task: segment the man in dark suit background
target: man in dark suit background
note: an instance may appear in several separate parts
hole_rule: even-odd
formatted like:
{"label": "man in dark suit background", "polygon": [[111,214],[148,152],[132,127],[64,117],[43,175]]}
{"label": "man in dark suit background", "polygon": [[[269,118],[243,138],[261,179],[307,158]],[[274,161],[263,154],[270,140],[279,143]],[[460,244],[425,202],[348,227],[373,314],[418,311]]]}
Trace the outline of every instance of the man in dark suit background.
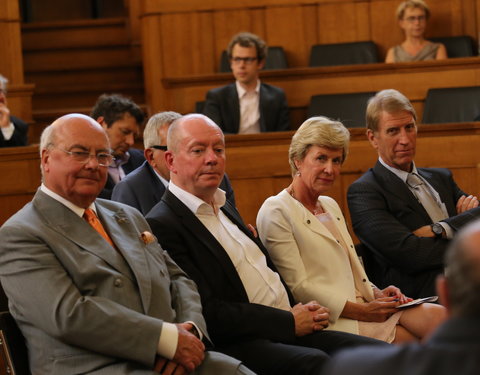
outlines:
{"label": "man in dark suit background", "polygon": [[441,302],[447,309],[450,318],[423,344],[411,344],[404,346],[393,346],[371,350],[367,348],[360,348],[340,353],[328,366],[323,375],[366,375],[377,374],[400,375],[425,374],[448,375],[452,374],[475,375],[480,373],[480,302],[477,294],[480,289],[480,222],[476,221],[463,229],[452,242],[447,252],[445,277],[440,276],[437,281],[437,290]]}
{"label": "man in dark suit background", "polygon": [[264,66],[267,52],[267,47],[264,41],[254,34],[243,32],[234,36],[230,42],[227,51],[230,64],[236,82],[225,86],[208,91],[203,112],[209,117],[226,133],[241,134],[280,131],[286,131],[290,129],[288,105],[283,89],[260,82],[259,73]]}
{"label": "man in dark suit background", "polygon": [[[149,119],[143,133],[145,162],[139,167],[115,185],[112,195],[112,200],[124,203],[136,208],[146,215],[154,205],[158,203],[163,195],[170,179],[170,172],[166,164],[164,155],[167,148],[167,132],[170,125],[173,121],[181,117],[179,113],[169,111],[155,114]],[[234,194],[228,177],[225,175],[220,186],[226,193],[227,200],[235,206]]]}
{"label": "man in dark suit background", "polygon": [[204,115],[187,115],[174,122],[169,129],[166,159],[171,175],[169,186],[161,201],[149,213],[146,218],[164,248],[197,284],[202,300],[203,312],[216,349],[239,359],[258,374],[317,374],[327,358],[327,354],[343,347],[364,344],[382,344],[376,340],[341,332],[325,331],[328,321],[328,310],[313,301],[307,304],[295,304],[290,292],[276,270],[265,248],[246,226],[235,208],[225,200],[225,193],[218,188],[225,169],[225,147],[223,133],[219,127]]}
{"label": "man in dark suit background", "polygon": [[97,198],[107,178],[107,168],[112,158],[108,137],[100,125],[87,115],[71,114],[62,117],[46,128],[41,137],[41,156],[42,184],[32,201],[9,219],[0,229],[0,271],[1,283],[9,300],[9,308],[26,340],[32,374],[154,375],[159,373],[184,375],[192,371],[196,374],[252,374],[236,360],[217,353],[204,353],[205,347],[200,338],[208,335],[196,286],[159,246],[143,216],[136,210],[126,205]]}
{"label": "man in dark suit background", "polygon": [[0,147],[5,147],[24,146],[28,144],[28,124],[14,116],[10,115],[10,111],[7,105],[7,87],[8,79],[1,75],[0,76]]}
{"label": "man in dark suit background", "polygon": [[[391,284],[397,286],[407,295],[414,298],[427,296],[435,294],[435,280],[437,275],[443,273],[445,250],[450,240],[458,229],[480,215],[477,198],[466,194],[457,186],[449,170],[438,168],[417,168],[414,162],[417,131],[415,110],[408,99],[397,90],[383,90],[370,99],[367,108],[367,136],[372,146],[377,150],[379,158],[375,166],[353,183],[348,190],[348,202],[355,234],[366,247],[371,256],[366,265],[371,280],[379,287],[385,287]],[[413,177],[419,179],[422,185],[416,185],[409,180]]]}
{"label": "man in dark suit background", "polygon": [[138,134],[141,126],[144,120],[144,114],[140,107],[131,100],[118,94],[107,95],[103,94],[98,99],[91,111],[91,117],[101,124],[106,131],[110,141],[113,155],[115,159],[108,169],[108,178],[104,188],[99,197],[106,199],[110,199],[114,186],[127,175],[142,164],[145,160],[142,150],[132,148],[135,142],[135,138]]}

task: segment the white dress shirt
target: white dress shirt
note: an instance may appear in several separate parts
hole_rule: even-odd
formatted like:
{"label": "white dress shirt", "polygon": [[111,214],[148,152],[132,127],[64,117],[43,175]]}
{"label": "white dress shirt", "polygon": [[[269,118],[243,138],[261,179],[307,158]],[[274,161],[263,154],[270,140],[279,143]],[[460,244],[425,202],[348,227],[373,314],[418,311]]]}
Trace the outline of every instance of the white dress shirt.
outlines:
{"label": "white dress shirt", "polygon": [[245,90],[237,80],[236,85],[239,101],[240,107],[240,123],[239,130],[238,134],[245,134],[260,133],[260,117],[259,100],[260,82],[258,79],[256,89],[249,91]]}
{"label": "white dress shirt", "polygon": [[214,202],[210,204],[180,188],[170,181],[168,189],[189,208],[192,212],[205,226],[226,251],[236,269],[246,291],[250,302],[290,311],[290,304],[286,290],[282,283],[278,274],[270,269],[267,265],[265,256],[256,244],[229,219],[220,209],[224,204],[226,200],[224,191],[218,188],[214,196]]}

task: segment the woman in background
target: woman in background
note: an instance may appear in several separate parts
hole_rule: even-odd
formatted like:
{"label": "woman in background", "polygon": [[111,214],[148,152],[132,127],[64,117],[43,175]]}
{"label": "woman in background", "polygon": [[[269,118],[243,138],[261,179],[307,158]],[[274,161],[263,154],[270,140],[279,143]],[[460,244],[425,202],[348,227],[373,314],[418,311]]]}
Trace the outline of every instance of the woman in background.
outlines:
{"label": "woman in background", "polygon": [[405,62],[446,59],[447,55],[445,46],[440,43],[434,43],[425,39],[424,36],[428,19],[430,15],[430,11],[424,0],[409,0],[401,3],[397,9],[397,16],[400,28],[404,31],[405,37],[405,41],[401,44],[393,47],[388,50],[386,58],[386,63],[401,62]]}
{"label": "woman in background", "polygon": [[289,153],[289,158],[293,179],[292,183],[277,195],[266,200],[260,209],[257,219],[258,233],[276,266],[297,300],[304,303],[313,300],[330,309],[329,328],[371,337],[389,342],[399,342],[420,340],[434,330],[445,318],[445,309],[441,305],[427,304],[400,310],[396,306],[412,300],[402,294],[398,288],[391,286],[381,290],[371,284],[357,256],[342,213],[336,201],[324,195],[333,185],[348,152],[349,132],[341,123],[322,117],[313,117],[304,122],[292,138]]}

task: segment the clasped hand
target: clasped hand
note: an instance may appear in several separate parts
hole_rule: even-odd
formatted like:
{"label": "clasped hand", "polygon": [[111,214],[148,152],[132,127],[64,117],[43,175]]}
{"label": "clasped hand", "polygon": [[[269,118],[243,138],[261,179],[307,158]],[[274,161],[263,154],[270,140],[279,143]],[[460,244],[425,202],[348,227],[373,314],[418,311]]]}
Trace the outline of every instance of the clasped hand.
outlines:
{"label": "clasped hand", "polygon": [[292,307],[291,311],[294,317],[295,323],[295,332],[296,336],[303,336],[312,333],[312,332],[322,330],[328,327],[329,323],[329,309],[320,305],[317,301],[311,301],[311,302],[304,304],[299,303]]}
{"label": "clasped hand", "polygon": [[176,351],[173,359],[169,360],[161,357],[158,357],[155,363],[154,371],[162,374],[163,375],[183,375],[191,372],[201,364],[204,358],[205,345],[197,337],[190,332],[192,329],[192,324],[188,323],[177,324],[178,334],[178,342]]}
{"label": "clasped hand", "polygon": [[398,311],[395,307],[413,300],[410,298],[405,296],[400,290],[400,289],[394,286],[389,286],[381,291],[377,288],[374,288],[374,294],[375,300],[369,302],[361,305],[364,307],[363,315],[359,320],[375,322],[382,322],[388,319],[392,315]]}
{"label": "clasped hand", "polygon": [[10,124],[10,112],[6,105],[2,103],[0,103],[0,128],[4,128],[9,126]]}

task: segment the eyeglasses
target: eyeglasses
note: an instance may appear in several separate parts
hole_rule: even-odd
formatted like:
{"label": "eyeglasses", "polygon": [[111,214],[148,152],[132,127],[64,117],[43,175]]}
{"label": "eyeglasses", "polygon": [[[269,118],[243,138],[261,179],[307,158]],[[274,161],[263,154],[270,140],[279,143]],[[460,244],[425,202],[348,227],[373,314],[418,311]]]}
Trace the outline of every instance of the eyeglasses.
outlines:
{"label": "eyeglasses", "polygon": [[426,20],[426,16],[424,15],[420,15],[422,16],[410,16],[403,19],[410,23],[414,23],[416,21],[422,22]]}
{"label": "eyeglasses", "polygon": [[108,167],[114,159],[113,155],[106,153],[91,154],[85,151],[69,151],[56,147],[60,150],[66,153],[75,161],[83,164],[87,164],[91,158],[96,158],[97,161],[100,167]]}
{"label": "eyeglasses", "polygon": [[240,64],[241,62],[245,62],[246,65],[250,65],[251,64],[259,58],[256,57],[232,57],[231,60],[234,64]]}
{"label": "eyeglasses", "polygon": [[167,146],[165,145],[154,145],[152,146],[151,147],[151,148],[159,150],[167,151]]}

